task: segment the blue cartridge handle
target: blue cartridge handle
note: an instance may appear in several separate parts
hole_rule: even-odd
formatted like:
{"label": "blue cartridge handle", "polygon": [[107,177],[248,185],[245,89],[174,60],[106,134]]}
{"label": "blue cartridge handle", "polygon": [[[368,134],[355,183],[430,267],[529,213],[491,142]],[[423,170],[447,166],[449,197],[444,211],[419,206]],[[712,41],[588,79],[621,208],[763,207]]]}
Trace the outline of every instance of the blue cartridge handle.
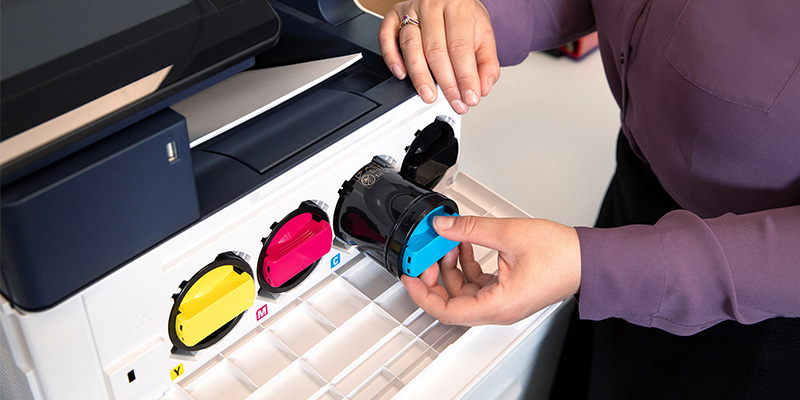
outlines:
{"label": "blue cartridge handle", "polygon": [[413,231],[407,241],[405,250],[403,253],[402,268],[402,272],[410,276],[415,277],[419,276],[422,272],[439,260],[451,250],[457,246],[458,242],[453,241],[440,236],[436,233],[433,227],[433,218],[436,216],[460,216],[456,213],[450,214],[444,210],[444,206],[440,206],[429,212]]}

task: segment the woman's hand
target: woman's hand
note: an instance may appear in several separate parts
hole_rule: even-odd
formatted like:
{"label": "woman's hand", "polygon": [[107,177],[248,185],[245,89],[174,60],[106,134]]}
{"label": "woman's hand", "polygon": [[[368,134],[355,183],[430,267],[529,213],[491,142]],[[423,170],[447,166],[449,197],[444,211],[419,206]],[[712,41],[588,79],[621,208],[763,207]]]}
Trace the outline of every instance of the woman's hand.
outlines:
{"label": "woman's hand", "polygon": [[[433,265],[416,278],[405,275],[401,278],[411,297],[421,308],[447,325],[511,324],[529,316],[547,306],[571,296],[579,290],[581,274],[581,260],[579,240],[576,229],[550,221],[538,219],[506,219],[471,217],[436,217],[434,223],[437,233],[446,238],[462,243],[442,259],[438,265]],[[473,255],[471,243],[498,250],[498,276],[484,273]],[[443,286],[438,283],[439,272],[442,276]],[[456,268],[460,259],[461,269]]]}
{"label": "woman's hand", "polygon": [[[493,31],[487,9],[478,0],[412,0],[395,4],[391,11],[385,16],[380,28],[378,38],[385,63],[397,78],[404,79],[407,74],[423,101],[431,104],[437,97],[435,78],[454,111],[460,114],[466,113],[471,106],[476,106],[482,96],[487,96],[495,82],[499,79],[500,71]],[[419,22],[419,26],[411,25],[400,27],[402,18],[406,15]]]}

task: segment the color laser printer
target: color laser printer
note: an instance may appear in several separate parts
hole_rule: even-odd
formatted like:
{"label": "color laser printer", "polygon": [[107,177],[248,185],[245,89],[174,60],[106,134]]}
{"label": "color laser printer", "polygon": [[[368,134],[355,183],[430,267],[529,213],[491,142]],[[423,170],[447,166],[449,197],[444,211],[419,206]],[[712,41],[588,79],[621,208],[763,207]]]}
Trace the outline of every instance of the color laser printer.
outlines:
{"label": "color laser printer", "polygon": [[[511,327],[445,327],[413,304],[397,277],[416,274],[456,245],[435,235],[430,226],[433,215],[523,216],[527,215],[461,171],[457,167],[460,120],[443,100],[430,106],[421,102],[408,82],[395,80],[382,62],[375,35],[381,19],[348,1],[185,0],[93,3],[45,0],[36,2],[2,2],[2,142],[0,146],[0,356],[0,399],[30,399],[441,398],[514,396],[522,386],[549,332],[565,325],[552,306]],[[289,79],[267,84],[264,77],[279,71],[291,77],[333,62],[340,66],[294,89],[278,89]],[[496,252],[478,247],[475,252],[487,271],[497,271]]]}

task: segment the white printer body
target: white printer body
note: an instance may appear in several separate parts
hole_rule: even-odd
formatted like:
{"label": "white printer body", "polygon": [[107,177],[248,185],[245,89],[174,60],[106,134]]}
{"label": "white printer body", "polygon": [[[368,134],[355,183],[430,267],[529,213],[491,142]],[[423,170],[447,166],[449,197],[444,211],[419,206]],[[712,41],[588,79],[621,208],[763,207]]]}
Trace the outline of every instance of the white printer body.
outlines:
{"label": "white printer body", "polygon": [[[416,97],[408,83],[395,80],[384,68],[374,44],[359,44],[361,33],[377,26],[375,17],[352,10],[316,13],[272,1],[281,19],[287,45],[308,39],[290,34],[313,31],[342,42],[342,53],[360,50],[364,57],[323,82],[270,109],[250,116],[212,138],[190,141],[191,117],[175,111],[207,91],[161,108],[77,150],[35,157],[12,168],[11,183],[4,188],[3,211],[16,219],[3,227],[4,243],[13,255],[27,254],[17,220],[25,222],[32,212],[48,215],[52,208],[65,215],[52,217],[52,231],[80,232],[143,243],[121,261],[86,275],[73,286],[58,286],[93,262],[94,250],[100,258],[117,254],[102,239],[73,245],[86,247],[63,256],[66,263],[41,269],[20,256],[2,263],[4,290],[0,303],[0,393],[4,399],[229,399],[516,398],[521,393],[538,352],[553,352],[550,333],[565,327],[564,313],[572,304],[555,304],[512,326],[459,327],[443,325],[413,303],[398,279],[356,247],[337,238],[286,290],[265,291],[254,278],[231,288],[250,300],[235,319],[213,332],[214,342],[185,347],[177,343],[175,309],[199,274],[225,257],[245,263],[251,275],[260,274],[265,242],[298,207],[310,203],[332,216],[342,185],[377,155],[386,160],[404,160],[416,134],[438,119],[450,121],[456,140],[460,139],[460,119],[443,100],[429,106]],[[525,217],[525,213],[458,169],[458,164],[447,168],[434,190],[455,201],[462,216]],[[497,271],[497,252],[478,247],[475,254],[487,272]],[[148,181],[136,182],[135,174],[166,177],[148,198]],[[165,171],[183,162],[181,173],[149,171],[141,162],[161,163]],[[128,198],[121,204],[111,192],[129,176],[134,187],[118,190]],[[88,227],[62,226],[85,213],[96,223]],[[189,209],[181,223],[163,224],[151,205],[157,204],[164,221]],[[197,102],[191,108],[213,115],[220,104]],[[200,308],[193,323],[202,328],[210,312]],[[225,69],[212,82],[222,86],[233,73]],[[48,252],[47,234],[31,233],[32,239],[42,238],[41,251]],[[537,365],[545,383],[554,365]],[[215,296],[206,308],[228,301],[227,294]],[[333,55],[326,46],[305,58]],[[13,290],[16,281],[27,284],[28,292]],[[38,295],[51,284],[56,296]],[[166,235],[138,225],[159,225]],[[112,216],[102,207],[120,204]],[[115,230],[96,222],[123,224]],[[80,208],[88,203],[101,211]],[[191,294],[203,297],[202,287]]]}

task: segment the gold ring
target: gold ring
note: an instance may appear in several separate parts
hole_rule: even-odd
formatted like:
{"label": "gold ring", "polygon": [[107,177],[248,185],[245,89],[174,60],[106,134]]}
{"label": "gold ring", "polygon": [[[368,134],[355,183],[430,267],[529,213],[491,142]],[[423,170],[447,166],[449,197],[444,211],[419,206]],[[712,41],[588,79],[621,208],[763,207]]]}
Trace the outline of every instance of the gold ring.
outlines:
{"label": "gold ring", "polygon": [[408,15],[404,15],[401,20],[400,25],[400,29],[408,25],[412,25],[417,27],[421,26],[418,20],[412,18]]}

